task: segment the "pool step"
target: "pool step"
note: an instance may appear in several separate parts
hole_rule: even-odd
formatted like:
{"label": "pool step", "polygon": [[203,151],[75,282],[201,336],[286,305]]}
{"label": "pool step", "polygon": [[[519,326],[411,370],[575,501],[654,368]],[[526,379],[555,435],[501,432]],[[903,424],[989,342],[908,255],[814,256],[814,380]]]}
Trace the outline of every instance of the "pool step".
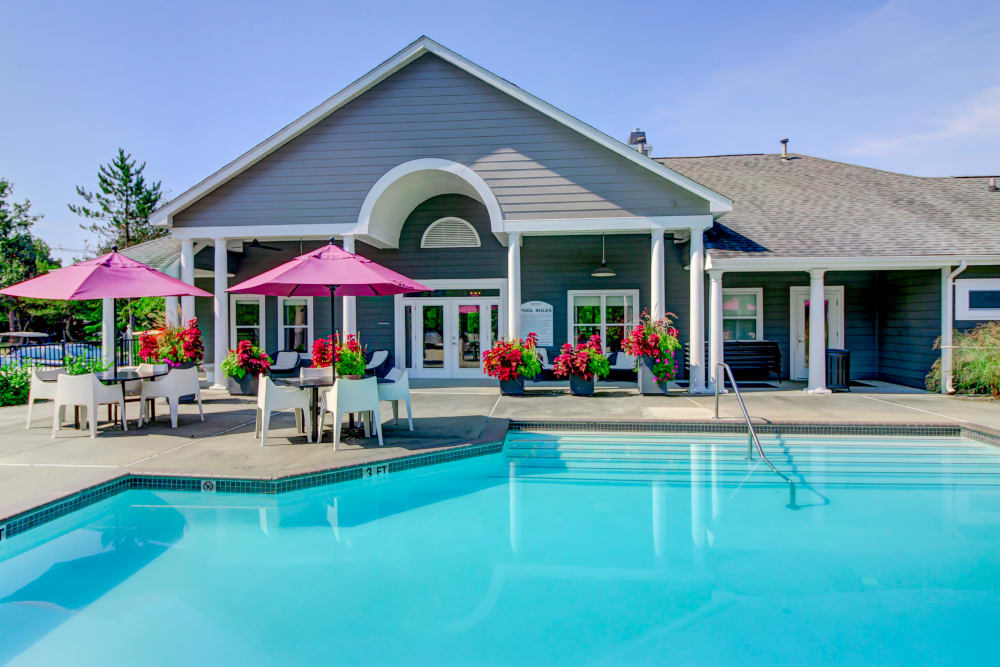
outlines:
{"label": "pool step", "polygon": [[[509,436],[503,452],[514,475],[526,479],[693,482],[770,484],[780,481],[755,454],[748,462],[746,436],[672,436],[581,434],[563,435],[519,433]],[[810,484],[909,484],[1000,485],[1000,452],[982,444],[956,438],[897,439],[887,438],[771,438],[762,438],[762,448],[776,468],[795,482]]]}

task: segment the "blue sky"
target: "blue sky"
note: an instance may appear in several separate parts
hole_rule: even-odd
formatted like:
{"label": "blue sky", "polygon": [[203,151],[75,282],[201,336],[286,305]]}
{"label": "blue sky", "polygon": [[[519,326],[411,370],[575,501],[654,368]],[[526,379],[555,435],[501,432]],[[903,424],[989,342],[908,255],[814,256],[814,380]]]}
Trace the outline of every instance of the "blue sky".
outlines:
{"label": "blue sky", "polygon": [[646,130],[656,156],[777,151],[780,137],[790,137],[792,151],[920,175],[1000,174],[1000,3],[952,1],[834,2],[520,2],[355,2],[60,2],[7,0],[0,25],[0,174],[14,182],[17,199],[29,198],[44,217],[37,230],[50,244],[82,249],[86,236],[65,204],[76,201],[75,184],[95,187],[97,164],[110,160],[119,145],[148,163],[147,176],[161,181],[168,196],[180,193],[381,62],[424,33],[497,74],[621,140],[636,125]]}

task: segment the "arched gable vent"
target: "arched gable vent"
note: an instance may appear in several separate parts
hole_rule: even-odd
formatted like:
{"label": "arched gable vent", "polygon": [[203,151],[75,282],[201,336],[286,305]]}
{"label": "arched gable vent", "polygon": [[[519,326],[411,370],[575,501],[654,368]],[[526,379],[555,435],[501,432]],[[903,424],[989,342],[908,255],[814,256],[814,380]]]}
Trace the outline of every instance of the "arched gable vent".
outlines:
{"label": "arched gable vent", "polygon": [[425,231],[421,240],[421,248],[448,248],[481,247],[480,238],[473,225],[463,219],[455,217],[444,217],[430,224]]}

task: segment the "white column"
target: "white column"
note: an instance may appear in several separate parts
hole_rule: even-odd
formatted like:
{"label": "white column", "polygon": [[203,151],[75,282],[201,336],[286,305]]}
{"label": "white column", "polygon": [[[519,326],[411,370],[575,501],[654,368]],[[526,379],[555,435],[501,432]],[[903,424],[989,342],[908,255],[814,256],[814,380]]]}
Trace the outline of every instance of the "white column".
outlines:
{"label": "white column", "polygon": [[508,338],[513,339],[519,337],[520,328],[521,280],[520,251],[521,236],[519,232],[508,232],[508,263],[507,306]]}
{"label": "white column", "polygon": [[702,393],[706,392],[704,317],[704,243],[702,230],[691,230],[689,266],[690,290],[689,355],[690,369],[689,393]]}
{"label": "white column", "polygon": [[[346,334],[357,334],[356,296],[346,296],[342,297],[343,309],[343,320],[342,331]],[[351,235],[345,235],[343,238],[343,249],[351,253],[355,253],[355,237]]]}
{"label": "white column", "polygon": [[[710,279],[710,331],[709,335],[710,361],[708,369],[710,387],[714,388],[717,375],[717,365],[724,362],[723,325],[723,308],[722,285],[723,271],[716,269],[708,271]],[[720,386],[720,391],[724,391],[725,381]]]}
{"label": "white column", "polygon": [[651,230],[651,316],[658,321],[663,318],[665,314],[665,264],[664,233],[662,229]]}
{"label": "white column", "polygon": [[179,298],[175,296],[167,296],[165,299],[165,322],[168,327],[173,327],[177,326],[180,315],[179,310]]}
{"label": "white column", "polygon": [[220,369],[221,363],[228,351],[229,328],[228,323],[228,296],[226,292],[228,285],[228,279],[227,242],[225,238],[215,238],[214,243],[214,328],[213,332],[214,342],[214,357],[213,362],[212,387],[216,389],[225,389],[225,380]]}
{"label": "white column", "polygon": [[[184,282],[194,286],[194,256],[193,247],[194,243],[192,239],[181,239],[181,245],[180,268],[180,279]],[[181,318],[184,323],[195,317],[195,312],[194,297],[190,296],[181,297]]]}
{"label": "white column", "polygon": [[814,394],[827,394],[832,392],[826,387],[826,350],[827,346],[824,277],[825,269],[811,269],[810,274],[809,344],[808,354],[809,362],[807,392]]}
{"label": "white column", "polygon": [[101,325],[102,347],[102,360],[104,364],[109,365],[113,364],[113,357],[115,348],[114,333],[114,314],[113,299],[105,297],[102,301],[102,321]]}
{"label": "white column", "polygon": [[941,393],[948,394],[953,372],[953,323],[953,296],[951,266],[942,267],[941,330]]}

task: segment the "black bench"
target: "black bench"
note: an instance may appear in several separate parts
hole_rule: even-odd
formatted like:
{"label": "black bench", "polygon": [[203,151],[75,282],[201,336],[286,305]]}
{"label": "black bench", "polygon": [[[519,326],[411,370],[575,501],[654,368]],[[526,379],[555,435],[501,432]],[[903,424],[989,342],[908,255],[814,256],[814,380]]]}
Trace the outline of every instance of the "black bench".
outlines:
{"label": "black bench", "polygon": [[[777,341],[724,341],[723,348],[724,362],[731,367],[734,377],[738,380],[765,380],[781,378],[782,368],[781,352]],[[690,378],[689,343],[684,344],[684,364]],[[705,358],[707,367],[710,358],[709,346],[706,342]],[[707,368],[707,375],[711,374],[715,369]]]}

